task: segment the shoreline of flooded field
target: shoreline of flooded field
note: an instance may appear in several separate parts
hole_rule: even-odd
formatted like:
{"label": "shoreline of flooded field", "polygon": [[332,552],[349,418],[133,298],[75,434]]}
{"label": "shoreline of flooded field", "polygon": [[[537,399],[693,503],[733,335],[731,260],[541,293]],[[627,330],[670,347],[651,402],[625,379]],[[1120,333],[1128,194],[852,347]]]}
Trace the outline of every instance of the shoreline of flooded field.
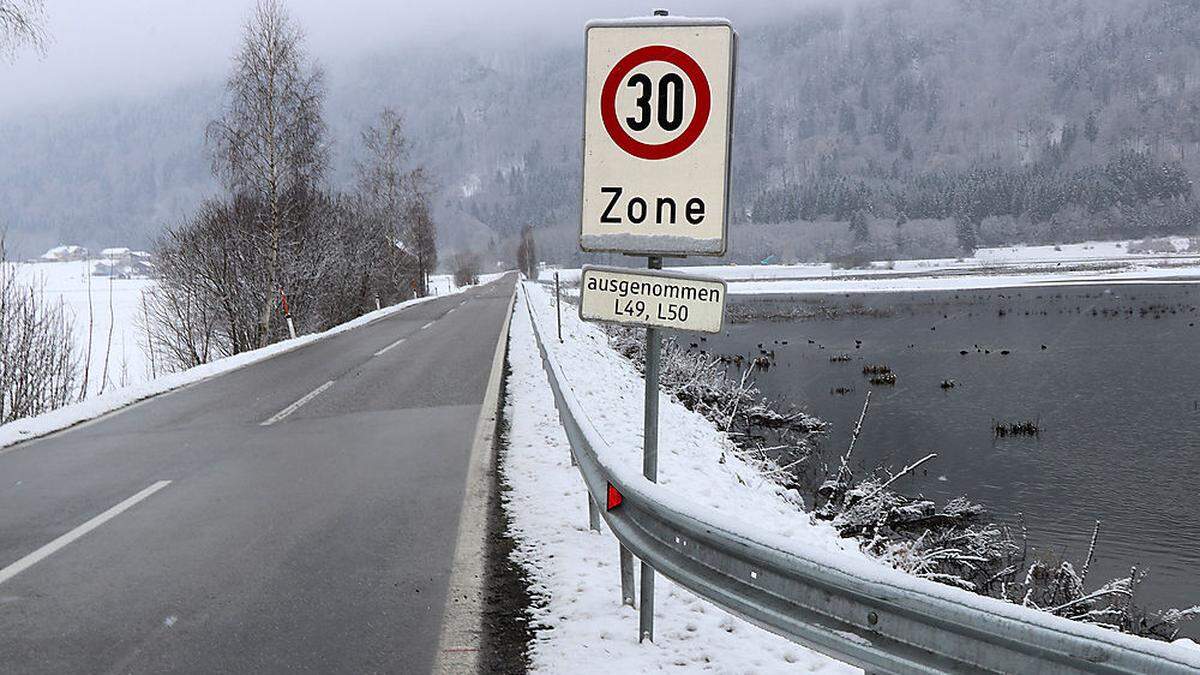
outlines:
{"label": "shoreline of flooded field", "polygon": [[1200,604],[1194,571],[1200,563],[1200,505],[1194,497],[1200,469],[1200,325],[1200,285],[1142,284],[826,295],[746,296],[731,298],[730,323],[723,334],[707,337],[677,336],[695,349],[743,358],[731,368],[758,362],[757,382],[765,396],[799,404],[833,425],[821,444],[843,449],[867,391],[872,391],[871,408],[855,451],[857,472],[886,466],[896,470],[931,452],[939,456],[899,486],[902,492],[943,500],[962,495],[981,503],[1041,553],[1083,564],[1097,519],[1101,522],[1091,578],[1098,583],[1130,574],[1131,564],[1150,573],[1138,590],[1138,603],[1154,608]]}

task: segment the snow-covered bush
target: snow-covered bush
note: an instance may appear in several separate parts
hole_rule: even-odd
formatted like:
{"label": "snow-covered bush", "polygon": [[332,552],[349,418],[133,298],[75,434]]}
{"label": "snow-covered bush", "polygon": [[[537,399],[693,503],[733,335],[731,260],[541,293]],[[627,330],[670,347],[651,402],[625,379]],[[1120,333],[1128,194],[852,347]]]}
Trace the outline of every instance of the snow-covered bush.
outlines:
{"label": "snow-covered bush", "polygon": [[456,286],[461,287],[477,284],[479,279],[479,272],[480,264],[478,255],[471,252],[457,253],[453,258],[453,278]]}
{"label": "snow-covered bush", "polygon": [[829,521],[843,536],[857,538],[865,551],[910,574],[1069,618],[1145,637],[1175,640],[1181,623],[1200,616],[1200,606],[1152,613],[1135,603],[1135,590],[1146,574],[1133,567],[1129,576],[1111,580],[1090,591],[1086,582],[1099,533],[1098,521],[1087,557],[1078,573],[1070,561],[1033,556],[1024,541],[1020,546],[1007,526],[991,522],[985,509],[961,496],[939,507],[932,500],[907,496],[891,490],[893,484],[937,455],[930,454],[894,474],[880,468],[857,480],[849,464],[870,405],[869,393],[846,450],[819,488],[814,517]]}
{"label": "snow-covered bush", "polygon": [[74,349],[73,324],[60,305],[48,303],[40,287],[21,283],[17,278],[15,265],[4,262],[4,239],[0,236],[0,424],[54,410],[73,401],[78,373],[78,363]]}
{"label": "snow-covered bush", "polygon": [[[731,438],[742,458],[765,474],[782,482],[790,480],[815,464],[804,461],[814,453],[813,435],[825,431],[826,423],[799,408],[785,406],[766,400],[752,381],[753,365],[747,367],[736,376],[730,374],[727,358],[689,349],[672,339],[663,339],[660,361],[660,387],[671,394],[687,408],[700,413]],[[644,372],[645,330],[606,324],[610,345]]]}
{"label": "snow-covered bush", "polygon": [[1176,248],[1174,242],[1169,238],[1149,238],[1130,242],[1127,247],[1127,252],[1133,254],[1149,254],[1176,253]]}

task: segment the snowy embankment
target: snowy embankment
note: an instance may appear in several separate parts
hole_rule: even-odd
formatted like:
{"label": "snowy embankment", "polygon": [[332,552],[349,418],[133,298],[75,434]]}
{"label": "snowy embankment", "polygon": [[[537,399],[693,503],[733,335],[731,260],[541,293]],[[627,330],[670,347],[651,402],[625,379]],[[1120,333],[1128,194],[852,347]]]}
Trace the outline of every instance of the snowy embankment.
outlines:
{"label": "snowy embankment", "polygon": [[[556,673],[643,672],[687,668],[729,672],[860,671],[810,651],[730,615],[666,579],[658,576],[655,643],[638,644],[638,612],[620,603],[618,544],[606,527],[603,533],[589,532],[585,488],[578,470],[570,464],[568,443],[559,421],[532,331],[524,297],[518,298],[511,326],[506,414],[511,426],[502,470],[511,489],[503,494],[517,548],[513,555],[530,574],[533,592],[542,602],[532,610],[537,633],[531,656],[533,670]],[[799,495],[766,480],[735,456],[732,445],[706,420],[664,395],[661,402],[660,483],[688,498],[756,523],[767,531],[813,547],[842,551],[868,561],[824,524],[813,524],[799,508]],[[614,460],[640,467],[643,381],[630,363],[611,350],[601,329],[580,322],[573,310],[563,312],[564,344],[549,343],[564,367],[573,389],[613,448]],[[523,285],[528,293],[544,334],[556,324],[550,297],[534,284]]]}
{"label": "snowy embankment", "polygon": [[[151,397],[255,363],[333,335],[353,329],[386,317],[413,305],[439,297],[431,295],[390,306],[370,313],[321,333],[307,335],[211,362],[184,371],[151,378],[144,374],[136,383],[111,388],[102,395],[94,394],[85,400],[36,417],[19,420],[0,426],[0,448],[76,425],[93,419]],[[114,290],[114,308],[121,305],[123,313],[115,313],[119,321],[122,316],[130,318],[130,323],[124,326],[124,335],[132,342],[138,330],[133,322],[140,311],[140,291],[153,281],[127,280],[121,293],[122,303],[117,303],[118,292]],[[84,320],[81,339],[86,341],[87,330],[86,321],[87,303],[85,278],[82,303]],[[59,288],[54,295],[62,294],[64,304],[74,297],[70,288]],[[448,285],[441,295],[457,293],[465,289]],[[103,358],[104,343],[100,343],[92,359]],[[490,282],[504,275],[489,275],[481,284]],[[47,279],[46,289],[47,297],[51,297],[52,287]],[[57,263],[52,267],[65,267],[73,263]],[[80,325],[76,324],[76,339],[80,339]],[[114,280],[115,289],[122,281]]]}
{"label": "snowy embankment", "polygon": [[[714,265],[692,266],[671,269],[723,278],[728,282],[730,295],[810,293],[888,292],[985,289],[1063,284],[1128,283],[1195,283],[1200,281],[1200,246],[1184,237],[1160,240],[1174,247],[1174,252],[1148,253],[1129,253],[1131,247],[1138,249],[1136,241],[1092,242],[1055,246],[1021,246],[979,249],[972,258],[880,261],[860,269],[837,269],[829,264],[763,265]],[[562,282],[573,284],[578,282],[579,270],[558,270]],[[552,280],[556,269],[541,272],[541,280]]]}
{"label": "snowy embankment", "polygon": [[[562,313],[563,344],[554,339],[556,318],[552,295],[539,284],[523,284],[511,326],[506,414],[511,426],[501,471],[510,489],[502,493],[516,547],[513,556],[529,574],[536,605],[531,611],[536,638],[530,652],[532,669],[545,672],[645,672],[683,667],[724,672],[794,672],[799,668],[845,673],[855,670],[738,619],[659,576],[655,644],[637,644],[638,612],[619,603],[618,544],[606,527],[602,533],[589,532],[585,487],[577,468],[571,466],[568,445],[542,365],[524,299],[528,297],[547,347],[563,369],[566,383],[605,441],[605,464],[641,467],[643,380],[632,364],[609,347],[606,334],[597,326],[581,322],[571,306]],[[860,552],[856,541],[840,538],[832,528],[805,513],[799,495],[766,478],[739,459],[731,442],[705,419],[663,394],[660,401],[659,481],[674,507],[687,503],[697,513],[779,549],[793,551],[821,565],[895,590],[997,615],[1007,621],[1069,632],[1139,649],[1152,646],[1162,654],[1162,644],[1053,616],[1047,613],[912,577]],[[1182,639],[1164,649],[1177,652],[1184,663],[1196,662],[1196,644]]]}

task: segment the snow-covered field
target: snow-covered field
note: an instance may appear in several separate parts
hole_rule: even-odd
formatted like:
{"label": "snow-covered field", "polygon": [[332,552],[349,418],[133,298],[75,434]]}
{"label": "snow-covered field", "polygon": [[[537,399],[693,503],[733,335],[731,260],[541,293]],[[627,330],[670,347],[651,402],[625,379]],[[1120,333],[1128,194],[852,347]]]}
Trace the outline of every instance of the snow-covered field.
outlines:
{"label": "snow-covered field", "polygon": [[[505,412],[511,424],[503,471],[511,490],[504,493],[519,562],[531,571],[533,591],[546,602],[534,609],[534,626],[541,626],[532,649],[532,669],[550,673],[624,673],[685,670],[721,672],[859,672],[730,615],[660,576],[657,581],[655,643],[638,644],[638,612],[620,603],[618,544],[606,528],[602,534],[589,532],[584,485],[577,469],[570,464],[569,450],[544,373],[523,296],[518,298],[510,335],[510,374]],[[844,551],[845,543],[827,526],[813,523],[797,508],[798,497],[761,478],[751,468],[730,454],[722,464],[719,456],[730,448],[722,435],[703,418],[664,396],[660,412],[664,432],[660,450],[660,483],[702,503],[756,521],[766,530],[818,547]],[[621,460],[640,467],[642,380],[632,366],[611,350],[598,327],[580,323],[572,311],[563,314],[564,345],[552,344],[575,389]],[[541,326],[553,326],[554,316],[548,295],[534,284],[526,284]]]}
{"label": "snow-covered field", "polygon": [[[18,277],[22,282],[41,288],[48,302],[61,303],[69,316],[73,317],[77,353],[82,367],[89,345],[89,291],[91,298],[91,360],[88,379],[90,395],[143,382],[151,378],[150,365],[146,353],[146,336],[142,329],[143,295],[156,282],[145,279],[112,279],[90,276],[91,263],[84,261],[46,263],[23,263],[16,266]],[[107,383],[104,370],[106,353],[108,357]],[[108,347],[111,326],[111,352]]]}
{"label": "snow-covered field", "polygon": [[[585,487],[577,469],[570,464],[568,446],[542,366],[525,301],[527,296],[543,336],[552,334],[555,318],[552,295],[540,284],[523,284],[511,326],[506,414],[511,424],[502,471],[510,490],[502,493],[516,547],[513,556],[528,571],[537,600],[532,610],[536,637],[530,654],[534,671],[557,673],[609,673],[675,671],[750,672],[858,672],[736,618],[660,576],[657,582],[654,644],[637,642],[638,613],[620,603],[618,545],[609,531],[589,532]],[[664,395],[660,399],[659,481],[676,509],[683,505],[780,549],[796,551],[831,568],[903,589],[920,583],[920,593],[995,613],[1026,623],[1062,622],[1045,613],[916,579],[861,553],[853,541],[842,539],[825,523],[813,520],[802,509],[800,494],[780,487],[737,458],[726,438],[701,416]],[[641,467],[643,380],[632,364],[611,349],[601,328],[581,322],[574,310],[562,313],[563,343],[549,338],[545,343],[563,369],[566,382],[605,440],[605,464]],[[1140,638],[1114,635],[1093,625],[1072,624],[1078,632],[1139,645]],[[1173,647],[1189,662],[1196,660],[1196,644],[1181,638]]]}
{"label": "snow-covered field", "polygon": [[[736,295],[776,293],[828,293],[951,290],[1029,286],[1059,283],[1140,283],[1145,281],[1195,283],[1200,282],[1200,245],[1182,236],[1161,240],[1174,248],[1174,252],[1150,253],[1129,253],[1133,241],[1089,242],[1056,246],[1021,246],[979,249],[972,258],[881,261],[862,269],[837,269],[828,264],[768,265],[698,265],[671,269],[723,278],[729,283],[729,293]],[[556,270],[563,282],[578,283],[579,269],[551,270],[540,273],[541,280],[552,280]]]}
{"label": "snow-covered field", "polygon": [[[431,275],[429,285],[429,293],[434,296],[443,295],[460,291],[465,287],[458,287],[454,282],[453,276],[448,274],[443,274],[439,275]],[[479,275],[479,284],[481,285],[489,283],[507,274],[509,272],[499,272]]]}
{"label": "snow-covered field", "polygon": [[[73,319],[78,358],[82,369],[89,346],[89,311],[92,318],[90,342],[91,360],[88,378],[89,396],[147,382],[157,373],[147,355],[147,338],[144,328],[143,294],[154,287],[155,281],[148,279],[113,279],[89,276],[93,261],[15,263],[19,279],[24,283],[40,287],[47,301],[61,304]],[[450,275],[433,275],[430,280],[430,295],[439,296],[460,291]],[[503,273],[480,275],[480,284],[487,283],[500,277]],[[108,354],[107,382],[105,378],[105,358]],[[109,333],[110,325],[112,330],[110,351]]]}

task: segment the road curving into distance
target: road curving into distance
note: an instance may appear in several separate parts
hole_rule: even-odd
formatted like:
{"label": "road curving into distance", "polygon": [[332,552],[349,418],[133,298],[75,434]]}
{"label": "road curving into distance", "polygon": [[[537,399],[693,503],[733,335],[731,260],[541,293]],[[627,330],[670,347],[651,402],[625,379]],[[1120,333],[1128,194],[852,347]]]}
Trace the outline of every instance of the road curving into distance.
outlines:
{"label": "road curving into distance", "polygon": [[25,673],[100,672],[429,672],[437,649],[470,450],[516,276],[511,274],[496,282],[408,308],[381,320],[154,399],[84,425],[16,447],[0,456],[0,670]]}

